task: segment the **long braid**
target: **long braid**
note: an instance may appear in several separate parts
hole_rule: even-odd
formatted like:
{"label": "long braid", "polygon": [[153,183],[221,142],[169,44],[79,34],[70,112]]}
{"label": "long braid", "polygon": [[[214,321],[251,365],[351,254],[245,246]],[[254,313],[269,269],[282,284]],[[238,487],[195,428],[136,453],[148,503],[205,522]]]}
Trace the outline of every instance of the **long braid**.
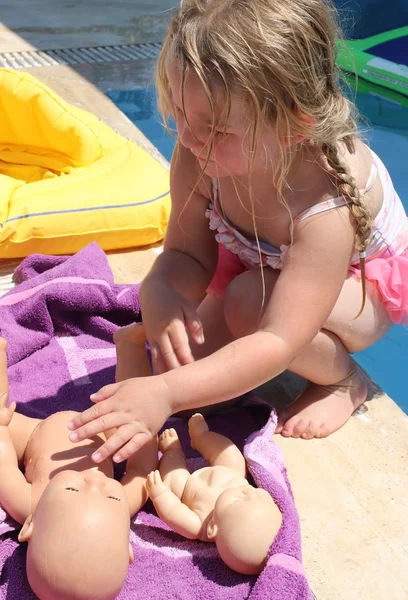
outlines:
{"label": "long braid", "polygon": [[366,299],[366,288],[365,267],[366,249],[370,239],[372,221],[369,208],[361,195],[355,180],[346,164],[341,161],[337,147],[337,145],[326,143],[321,147],[327,159],[329,166],[335,170],[339,181],[338,187],[340,195],[345,198],[348,207],[356,222],[355,246],[360,255],[360,261],[362,288],[362,302],[360,310],[354,319],[358,318],[363,311]]}

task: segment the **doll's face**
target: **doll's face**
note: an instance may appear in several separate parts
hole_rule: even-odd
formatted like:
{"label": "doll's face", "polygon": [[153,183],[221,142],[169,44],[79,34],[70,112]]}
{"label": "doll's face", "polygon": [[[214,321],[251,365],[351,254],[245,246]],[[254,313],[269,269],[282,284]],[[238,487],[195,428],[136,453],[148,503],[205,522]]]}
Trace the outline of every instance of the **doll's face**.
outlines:
{"label": "doll's face", "polygon": [[106,518],[110,519],[125,515],[129,518],[128,506],[123,486],[118,481],[108,477],[100,470],[95,468],[80,472],[71,470],[63,470],[53,477],[45,489],[39,502],[51,511],[55,504],[59,504],[59,512],[65,514],[66,518],[70,518],[70,514],[86,513],[90,506],[95,513],[104,514]]}
{"label": "doll's face", "polygon": [[21,539],[29,542],[27,558],[27,572],[30,584],[41,600],[47,600],[56,597],[86,599],[90,589],[95,592],[92,597],[108,599],[115,598],[125,580],[129,563],[133,559],[129,542],[130,518],[125,492],[121,484],[94,469],[82,472],[63,471],[54,477],[43,492],[28,527],[29,531],[24,535],[25,524],[22,531]]}
{"label": "doll's face", "polygon": [[282,521],[282,515],[269,493],[261,488],[255,488],[249,485],[224,491],[217,500],[209,527],[208,534],[210,539],[214,539],[221,557],[228,566],[239,573],[248,574],[259,574],[264,567],[269,549],[279,531]]}

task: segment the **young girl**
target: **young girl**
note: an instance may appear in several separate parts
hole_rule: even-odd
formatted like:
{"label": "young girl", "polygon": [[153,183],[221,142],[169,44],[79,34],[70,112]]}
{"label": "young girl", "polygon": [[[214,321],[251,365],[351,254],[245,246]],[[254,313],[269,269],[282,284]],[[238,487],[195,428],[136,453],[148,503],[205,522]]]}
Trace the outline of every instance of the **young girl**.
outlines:
{"label": "young girl", "polygon": [[367,383],[349,355],[376,343],[394,323],[408,321],[408,226],[404,210],[381,160],[357,138],[353,108],[338,86],[336,66],[336,29],[331,6],[323,0],[185,0],[173,20],[159,60],[157,82],[160,106],[165,118],[170,115],[177,124],[177,145],[171,165],[172,212],[163,251],[141,287],[142,315],[157,375],[107,386],[92,397],[96,404],[69,424],[72,438],[78,440],[113,427],[120,427],[94,458],[97,462],[121,448],[113,460],[124,460],[157,431],[172,413],[219,403],[237,397],[289,369],[312,382],[305,392],[280,416],[278,429],[283,435],[303,438],[324,437],[340,428],[367,397]]}

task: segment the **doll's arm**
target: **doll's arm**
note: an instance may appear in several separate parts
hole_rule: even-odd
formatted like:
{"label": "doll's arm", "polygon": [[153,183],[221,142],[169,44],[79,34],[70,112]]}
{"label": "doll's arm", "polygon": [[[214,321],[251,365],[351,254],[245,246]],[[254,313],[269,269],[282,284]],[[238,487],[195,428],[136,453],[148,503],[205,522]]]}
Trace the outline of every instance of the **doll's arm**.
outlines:
{"label": "doll's arm", "polygon": [[157,438],[154,438],[130,457],[127,462],[125,475],[122,477],[121,482],[125,490],[128,502],[130,514],[132,516],[141,509],[147,500],[148,496],[147,485],[147,477],[150,472],[158,467],[158,455]]}
{"label": "doll's arm", "polygon": [[12,441],[8,427],[15,409],[15,402],[6,408],[7,394],[0,394],[0,503],[9,515],[22,525],[31,512],[31,484],[28,483],[18,467],[18,463],[17,454]]}
{"label": "doll's arm", "polygon": [[198,515],[185,505],[181,501],[163,482],[160,475],[160,471],[156,470],[149,474],[147,486],[150,497],[159,516],[163,521],[177,533],[189,539],[198,539],[202,528],[202,523]]}

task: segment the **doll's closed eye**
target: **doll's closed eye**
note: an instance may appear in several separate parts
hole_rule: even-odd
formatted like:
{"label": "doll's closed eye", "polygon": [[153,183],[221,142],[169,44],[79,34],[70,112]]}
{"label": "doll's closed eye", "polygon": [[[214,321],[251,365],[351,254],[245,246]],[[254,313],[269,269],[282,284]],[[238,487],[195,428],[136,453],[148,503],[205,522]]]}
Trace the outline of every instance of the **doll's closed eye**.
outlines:
{"label": "doll's closed eye", "polygon": [[75,488],[69,487],[65,488],[66,490],[75,492],[79,492],[79,490]]}
{"label": "doll's closed eye", "polygon": [[109,496],[106,498],[111,499],[112,499],[120,502],[121,500],[120,498],[112,496]]}

